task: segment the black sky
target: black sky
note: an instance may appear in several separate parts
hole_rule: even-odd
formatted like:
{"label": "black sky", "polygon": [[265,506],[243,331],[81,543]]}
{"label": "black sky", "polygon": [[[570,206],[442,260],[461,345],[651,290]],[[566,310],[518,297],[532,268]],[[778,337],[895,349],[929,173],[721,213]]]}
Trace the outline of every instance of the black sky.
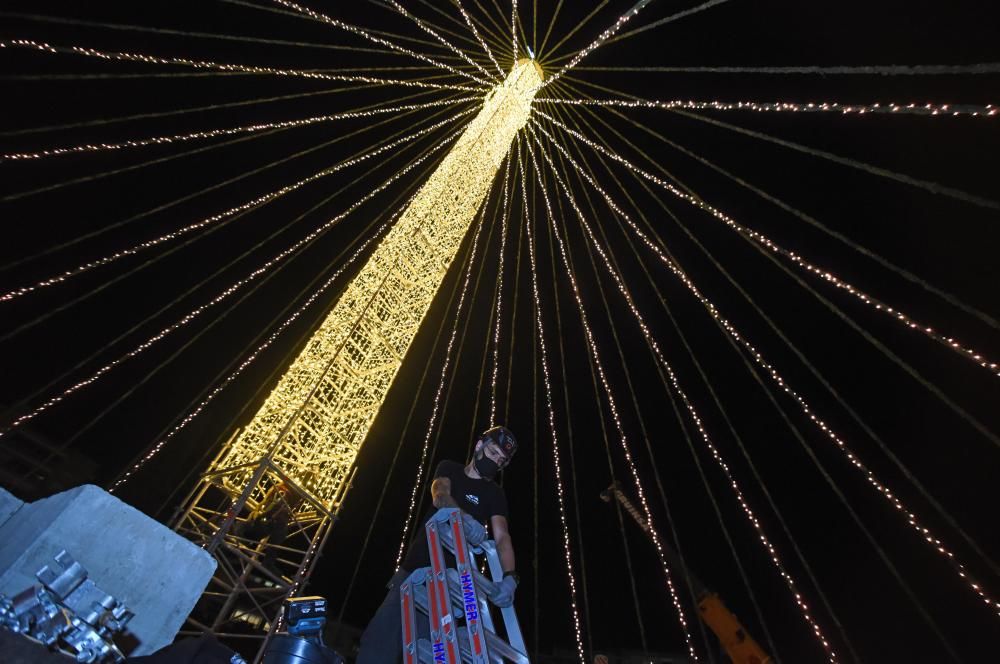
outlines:
{"label": "black sky", "polygon": [[[595,197],[596,216],[642,313],[760,520],[843,661],[888,662],[949,662],[946,641],[961,661],[984,661],[995,649],[996,618],[785,396],[774,397],[803,438],[804,448],[697,301],[645,249],[638,252],[685,337],[678,334],[613,214]],[[993,561],[1000,548],[996,517],[997,450],[990,441],[781,270],[718,221],[662,193],[682,228],[620,167],[613,171],[697,285],[988,588],[1000,589],[998,575],[929,504],[857,421],[864,421]],[[445,135],[440,131],[377,164],[353,168],[233,221],[72,306],[57,309],[179,245],[177,241],[0,306],[3,333],[48,314],[46,321],[0,343],[0,404],[17,404],[99,348],[103,354],[59,383],[62,390],[194,308],[344,208]],[[705,487],[710,489],[782,662],[823,661],[824,657],[686,414],[678,421],[637,326],[608,277],[595,278],[578,222],[564,198],[561,207],[577,278],[655,521],[669,542],[672,522],[686,560],[764,643],[765,636]],[[992,317],[1000,316],[997,212],[802,154],[666,111],[646,110],[626,114]],[[593,52],[580,67],[961,64],[997,61],[998,30],[984,2],[787,3],[733,1]],[[117,75],[200,71],[7,49],[1,51],[4,97],[0,153],[308,117],[391,100],[417,90],[372,88],[112,124],[17,134],[22,129],[331,89],[343,84],[292,77],[239,75],[127,77]],[[229,304],[224,304],[30,423],[31,428],[60,444],[135,387],[72,444],[100,464],[98,482],[108,482],[178,416],[318,274],[332,274],[334,257],[422,177],[420,167],[323,237],[198,338]],[[364,118],[297,128],[222,146],[226,139],[0,164],[3,266],[364,127]],[[585,633],[594,650],[638,649],[641,641],[616,513],[597,496],[610,482],[605,430],[615,475],[636,495],[606,401],[597,407],[581,327],[562,266],[553,268],[541,194],[529,186],[549,357],[576,574],[587,581]],[[455,309],[447,301],[469,247],[465,243],[358,458],[359,472],[311,588],[341,605],[372,519],[375,521],[344,620],[363,626],[390,575]],[[499,406],[523,447],[505,480],[522,583],[517,600],[528,641],[544,650],[572,648],[573,641],[544,390],[534,357],[527,241],[523,241],[517,277],[508,253]],[[998,332],[609,112],[596,111],[625,138],[600,128],[615,152],[653,172],[660,166],[712,205],[891,304],[993,356],[1000,356]],[[702,112],[709,117],[996,200],[998,119]],[[996,103],[997,76],[846,76],[580,71],[577,77],[649,100]],[[431,109],[386,123],[0,273],[4,292],[180,227],[310,174],[390,136],[430,125],[456,111]],[[249,419],[275,374],[334,301],[332,290],[128,484],[121,497],[166,520],[188,482],[234,425]],[[414,66],[409,57],[62,24],[0,14],[0,37],[289,69]],[[363,47],[366,43],[329,26],[224,2],[7,2],[3,11],[176,30]],[[997,377],[811,277],[801,278],[990,431],[1000,432]],[[432,459],[465,458],[471,432],[487,427],[490,361],[479,385],[500,248],[498,226],[489,241],[478,291],[458,320],[466,330]],[[651,545],[626,521],[643,630],[651,650],[682,652],[683,639]],[[374,3],[311,3],[312,7],[356,24],[423,39],[418,27]],[[859,416],[857,420],[809,371],[683,229],[687,228]],[[634,3],[612,0],[550,58],[581,49]],[[689,343],[787,525],[788,538],[683,342]],[[595,4],[565,2],[548,45],[576,26]],[[655,1],[628,25],[637,27],[696,4]],[[895,577],[823,476],[828,476],[896,569]],[[196,285],[198,289],[115,345],[108,342]],[[604,187],[626,203],[612,176],[585,150]],[[539,2],[538,43],[556,3]],[[436,22],[447,21],[424,3],[409,2],[413,12]],[[533,4],[522,1],[522,22],[531,40]],[[89,180],[25,196],[23,192],[83,177]],[[102,177],[93,176],[158,158],[163,162]],[[110,78],[52,79],[52,74],[111,74]],[[480,0],[495,21],[507,25],[491,0]],[[574,194],[588,216],[585,191],[573,180]],[[177,159],[170,156],[211,145],[221,146]],[[813,574],[835,615],[826,608],[809,575]],[[212,278],[218,268],[245,253],[238,263]],[[383,508],[372,511],[386,485]]]}

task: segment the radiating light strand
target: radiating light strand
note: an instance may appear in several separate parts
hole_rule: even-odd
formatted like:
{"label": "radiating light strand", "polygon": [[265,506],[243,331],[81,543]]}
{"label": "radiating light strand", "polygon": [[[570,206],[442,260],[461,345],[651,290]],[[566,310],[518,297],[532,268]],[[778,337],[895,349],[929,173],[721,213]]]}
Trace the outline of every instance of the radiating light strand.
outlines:
{"label": "radiating light strand", "polygon": [[585,658],[577,597],[577,585],[574,573],[570,543],[569,527],[566,515],[564,491],[555,416],[550,373],[541,312],[542,308],[539,293],[534,241],[528,209],[524,166],[519,149],[518,168],[520,174],[522,202],[522,211],[529,248],[529,255],[532,279],[532,291],[534,303],[534,314],[543,371],[549,427],[553,445],[553,460],[556,477],[556,483],[559,512],[562,529],[563,549],[570,589],[570,601],[572,612],[577,650],[581,664],[585,664]]}
{"label": "radiating light strand", "polygon": [[[653,541],[658,553],[665,576],[667,585],[683,631],[689,653],[694,663],[699,661],[692,642],[688,622],[676,590],[658,531],[653,524],[652,516],[638,472],[628,444],[627,437],[607,378],[596,342],[589,324],[573,271],[571,271],[563,240],[555,225],[554,214],[547,191],[539,179],[549,221],[553,226],[553,233],[557,241],[564,267],[571,284],[574,297],[585,332],[587,344],[607,399],[612,416],[615,422],[624,454],[629,466]],[[540,178],[538,164],[529,142],[528,149],[535,167],[536,178]],[[551,164],[548,156],[543,153],[543,157]]]}
{"label": "radiating light strand", "polygon": [[852,466],[862,473],[869,484],[890,503],[895,510],[903,514],[907,524],[939,554],[948,561],[965,584],[979,596],[981,600],[1000,616],[1000,602],[990,596],[976,580],[971,577],[966,567],[944,543],[918,520],[916,514],[907,507],[896,494],[877,478],[871,469],[861,461],[838,434],[822,419],[818,416],[811,405],[789,385],[782,375],[763,356],[718,310],[712,301],[706,298],[680,267],[666,255],[610,197],[541,126],[535,122],[574,167],[605,200],[611,209],[621,217],[633,231],[682,282],[732,339],[744,347],[758,365],[762,367],[775,383],[798,404],[803,413],[840,449]]}
{"label": "radiating light strand", "polygon": [[124,61],[172,65],[231,72],[308,78],[312,79],[370,83],[382,85],[397,85],[407,87],[415,87],[482,92],[482,89],[467,86],[444,84],[438,84],[415,80],[386,79],[359,75],[341,75],[319,72],[299,70],[194,60],[184,58],[162,57],[130,52],[112,52],[77,46],[63,47],[26,39],[15,39],[7,41],[0,41],[0,48],[23,48],[52,53],[66,53],[117,61]]}
{"label": "radiating light strand", "polygon": [[[794,579],[787,572],[777,555],[777,551],[768,538],[721,455],[709,436],[694,406],[681,386],[674,372],[633,301],[624,283],[611,265],[601,246],[598,242],[571,192],[548,157],[543,153],[558,183],[562,188],[591,240],[604,262],[606,269],[618,287],[637,322],[647,342],[666,372],[675,391],[679,396],[712,455],[723,470],[744,512],[757,532],[762,543],[769,554],[773,563],[788,586],[805,619],[823,646],[831,662],[837,662],[837,657],[818,624],[809,612],[808,608],[797,589]],[[537,135],[532,134],[534,139],[538,141]],[[647,511],[647,522],[650,517]]]}
{"label": "radiating light strand", "polygon": [[[1000,363],[992,360],[983,352],[973,348],[946,333],[942,332],[876,297],[852,285],[829,270],[818,266],[802,256],[779,245],[768,237],[737,222],[728,215],[702,200],[682,191],[672,184],[632,163],[626,159],[589,139],[579,132],[543,112],[536,109],[538,113],[593,149],[624,166],[641,177],[654,183],[690,204],[708,213],[756,244],[787,258],[797,266],[845,291],[874,310],[885,314],[907,328],[922,334],[955,352],[959,355],[1000,377]],[[552,141],[554,137],[545,132]]]}
{"label": "radiating light strand", "polygon": [[412,14],[407,10],[396,0],[387,0],[398,12],[415,22],[419,27],[436,39],[447,48],[455,53],[469,64],[473,66],[489,79],[495,81],[497,77],[484,69],[479,63],[473,60],[462,50],[456,47],[450,42],[439,34],[429,25],[424,21]]}
{"label": "radiating light strand", "polygon": [[0,296],[0,302],[8,301],[45,287],[65,282],[71,278],[95,268],[112,263],[120,259],[159,245],[243,212],[265,204],[300,188],[316,180],[372,158],[433,131],[472,111],[464,111],[445,120],[391,142],[372,151],[318,172],[299,181],[281,188],[169,233],[83,264],[52,277],[41,280],[34,284],[16,289]]}
{"label": "radiating light strand", "polygon": [[245,277],[233,283],[209,301],[193,310],[177,321],[164,328],[132,350],[98,369],[87,378],[76,383],[32,410],[19,416],[0,431],[0,437],[36,417],[84,387],[91,384],[115,367],[127,360],[138,355],[175,330],[188,324],[206,310],[224,300],[244,285],[255,279],[292,254],[298,249],[323,233],[419,164],[460,134],[460,130],[450,135],[353,204],[343,212],[329,220],[303,238],[276,255]]}
{"label": "radiating light strand", "polygon": [[652,0],[639,0],[632,8],[623,14],[609,27],[604,31],[590,44],[575,55],[570,62],[552,76],[543,82],[541,87],[545,87],[562,77],[565,73],[573,68],[590,53],[601,45],[616,33],[645,6]]}
{"label": "radiating light strand", "polygon": [[321,22],[326,23],[361,36],[369,40],[451,72],[458,75],[469,78],[481,84],[488,86],[492,85],[489,81],[480,78],[417,52],[375,35],[363,29],[287,0],[272,0],[276,3]]}
{"label": "radiating light strand", "polygon": [[829,112],[844,114],[908,114],[932,116],[958,116],[963,115],[989,117],[1000,115],[1000,108],[993,104],[980,105],[976,104],[898,103],[848,104],[836,102],[817,102],[813,103],[740,101],[735,102],[682,100],[661,101],[632,99],[568,99],[549,97],[536,97],[535,103],[546,103],[585,106],[635,108],[706,110],[740,110],[762,112],[818,113]]}
{"label": "radiating light strand", "polygon": [[480,34],[470,16],[462,4],[460,0],[455,0],[455,3],[463,17],[464,21],[470,29],[476,39],[482,47],[490,60],[494,65],[502,77],[505,73],[493,54],[487,43]]}
{"label": "radiating light strand", "polygon": [[93,152],[165,144],[276,129],[299,127],[345,119],[374,117],[380,115],[460,103],[480,101],[480,97],[466,97],[452,100],[444,100],[380,108],[368,110],[324,115],[278,122],[262,123],[166,136],[160,136],[109,143],[84,144],[70,147],[54,148],[28,153],[16,153],[0,154],[0,160],[29,160],[85,152]]}
{"label": "radiating light strand", "polygon": [[497,290],[495,315],[496,319],[493,340],[491,386],[489,424],[492,428],[496,423],[496,389],[499,366],[499,348],[502,317],[503,283],[505,252],[508,229],[508,222],[510,210],[511,189],[509,180],[511,161],[509,158],[504,180],[502,193],[504,204],[501,220],[501,242],[499,252],[499,262],[497,274]]}

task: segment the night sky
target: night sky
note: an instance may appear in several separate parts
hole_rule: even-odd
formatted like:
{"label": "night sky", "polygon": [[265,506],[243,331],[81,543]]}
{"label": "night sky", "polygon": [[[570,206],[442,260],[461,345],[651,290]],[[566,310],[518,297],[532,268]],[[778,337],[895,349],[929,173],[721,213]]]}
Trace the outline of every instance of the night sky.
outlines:
{"label": "night sky", "polygon": [[[882,300],[993,358],[1000,357],[997,168],[1000,118],[692,111],[577,109],[579,131],[647,171],[673,180],[738,221]],[[996,616],[827,438],[764,374],[758,382],[699,302],[571,170],[562,170],[579,205],[611,252],[654,338],[842,662],[987,661],[997,646]],[[621,164],[606,168],[594,151],[563,135],[561,143],[592,166],[599,182],[643,229],[646,221],[697,286],[987,589],[1000,593],[996,487],[999,377],[778,257],[774,262],[716,219],[654,186],[655,198]],[[731,1],[593,51],[564,82],[598,97],[719,101],[997,103],[998,75],[852,75],[712,73],[711,66],[958,65],[996,62],[1000,31],[982,2],[795,3]],[[0,289],[5,293],[150,239],[287,185],[377,144],[432,125],[474,104],[173,144],[0,163]],[[357,165],[239,217],[0,305],[0,427],[137,346],[332,217],[460,126],[453,123],[367,164]],[[635,320],[583,234],[581,223],[546,171],[550,197],[657,530],[778,661],[826,660],[682,404],[673,404]],[[309,589],[343,607],[346,624],[364,626],[392,570],[452,324],[459,330],[430,461],[466,459],[473,434],[489,426],[491,313],[499,265],[500,223],[493,224],[502,171],[487,205],[480,250],[463,312],[449,298],[462,276],[471,243],[463,245],[358,458],[358,474]],[[234,74],[7,48],[0,51],[4,105],[0,149],[4,154],[302,118],[376,105],[441,100],[458,92],[369,86],[298,77]],[[685,652],[683,637],[652,544],[597,496],[616,476],[634,500],[638,496],[606,399],[593,380],[579,315],[547,223],[544,200],[530,167],[528,192],[572,550],[586,651]],[[106,484],[171,427],[342,263],[341,253],[418,186],[440,152],[290,260],[26,425],[31,431],[96,462],[95,483]],[[372,45],[328,25],[230,2],[8,2],[0,15],[0,38],[286,69],[340,70],[453,84],[470,82],[429,67],[386,72],[374,68],[423,66],[411,57],[323,47]],[[504,479],[521,579],[516,605],[528,643],[542,653],[575,650],[543,377],[534,332],[529,258],[518,191],[505,261],[497,411],[522,444]],[[119,492],[123,499],[164,521],[232,428],[246,422],[349,279],[350,270]],[[540,62],[557,69],[634,4],[563,2]],[[701,116],[989,199],[977,205],[700,121]],[[347,22],[419,40],[430,39],[414,23],[375,2],[308,4]],[[521,20],[528,43],[541,44],[557,2],[521,2]],[[409,1],[411,12],[467,36],[452,3]],[[851,247],[863,247],[985,315],[971,315]],[[476,19],[510,29],[509,2],[465,0]],[[698,4],[656,0],[625,26],[626,32]],[[706,662],[721,657],[694,622],[691,636]],[[228,107],[106,123],[85,122],[217,105]],[[693,72],[609,71],[600,67],[691,67]],[[400,41],[438,59],[450,53],[440,45]],[[704,159],[781,202],[782,208],[708,165]],[[175,33],[111,29],[72,21],[151,27]],[[210,38],[195,33],[283,40],[296,45]],[[554,53],[550,49],[599,5],[599,10]],[[489,64],[477,45],[461,42],[474,59]],[[664,136],[687,153],[630,123],[629,118]],[[234,106],[234,101],[295,97]]]}

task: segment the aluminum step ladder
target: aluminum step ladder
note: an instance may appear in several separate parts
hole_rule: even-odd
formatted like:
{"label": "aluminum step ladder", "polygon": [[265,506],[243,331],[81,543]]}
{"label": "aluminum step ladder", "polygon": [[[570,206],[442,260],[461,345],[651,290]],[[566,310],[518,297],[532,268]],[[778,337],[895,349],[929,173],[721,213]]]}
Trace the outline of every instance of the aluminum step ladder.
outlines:
{"label": "aluminum step ladder", "polygon": [[[400,607],[402,615],[402,648],[404,664],[503,664],[507,662],[530,664],[514,607],[499,609],[506,639],[497,634],[488,596],[494,594],[496,585],[504,576],[494,541],[487,540],[477,547],[470,547],[465,539],[461,511],[456,508],[442,508],[432,516],[425,526],[431,565],[413,572],[400,586]],[[430,626],[430,640],[417,633],[418,617],[426,618]],[[475,555],[485,555],[491,579],[477,570]],[[452,569],[446,566],[445,552],[453,554],[456,566]]]}

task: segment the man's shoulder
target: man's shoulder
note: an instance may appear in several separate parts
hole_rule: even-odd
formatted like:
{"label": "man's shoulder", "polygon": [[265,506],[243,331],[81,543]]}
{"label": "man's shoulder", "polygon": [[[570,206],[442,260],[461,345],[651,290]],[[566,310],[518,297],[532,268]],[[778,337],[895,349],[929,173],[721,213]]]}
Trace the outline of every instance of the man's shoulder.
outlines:
{"label": "man's shoulder", "polygon": [[435,472],[435,477],[449,477],[456,476],[464,472],[464,465],[451,460],[442,460],[438,465]]}

